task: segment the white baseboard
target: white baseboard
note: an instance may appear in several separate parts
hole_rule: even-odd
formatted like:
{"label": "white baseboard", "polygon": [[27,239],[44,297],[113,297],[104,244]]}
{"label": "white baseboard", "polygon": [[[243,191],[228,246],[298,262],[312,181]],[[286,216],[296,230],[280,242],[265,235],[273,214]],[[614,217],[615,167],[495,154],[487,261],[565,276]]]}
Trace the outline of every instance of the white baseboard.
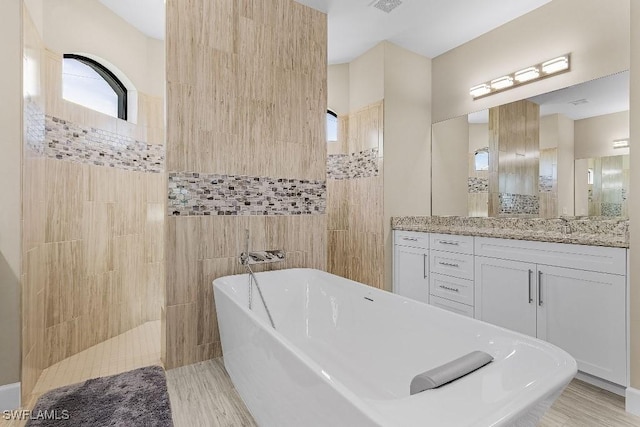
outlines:
{"label": "white baseboard", "polygon": [[20,400],[20,382],[17,383],[0,386],[0,412],[7,410],[14,410],[19,408],[21,403]]}
{"label": "white baseboard", "polygon": [[632,414],[640,416],[640,390],[629,387],[626,390],[626,411]]}
{"label": "white baseboard", "polygon": [[579,371],[576,375],[575,378],[582,381],[613,393],[624,397],[626,388],[623,386],[618,385],[594,376]]}

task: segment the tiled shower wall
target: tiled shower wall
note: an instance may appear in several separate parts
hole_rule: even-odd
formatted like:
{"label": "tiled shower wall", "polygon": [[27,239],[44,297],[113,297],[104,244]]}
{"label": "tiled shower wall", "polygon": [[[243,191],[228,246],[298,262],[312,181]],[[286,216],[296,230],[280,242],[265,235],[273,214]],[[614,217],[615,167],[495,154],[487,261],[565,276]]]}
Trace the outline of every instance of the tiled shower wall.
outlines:
{"label": "tiled shower wall", "polygon": [[383,102],[380,101],[345,116],[339,116],[338,141],[334,143],[329,143],[329,154],[327,164],[327,206],[329,237],[328,272],[379,288],[383,288],[384,260],[383,233],[383,159],[381,155],[383,146]]}
{"label": "tiled shower wall", "polygon": [[544,218],[554,218],[558,217],[558,180],[557,176],[558,162],[558,148],[549,148],[540,150],[539,171],[539,217]]}
{"label": "tiled shower wall", "polygon": [[538,216],[540,208],[539,203],[539,121],[539,105],[527,100],[521,100],[489,109],[489,193],[488,208],[489,216]]}
{"label": "tiled shower wall", "polygon": [[475,153],[469,153],[468,158],[468,194],[467,196],[468,216],[475,217],[488,217],[488,188],[489,186],[488,171],[484,170],[477,171],[475,164]]}
{"label": "tiled shower wall", "polygon": [[150,320],[159,320],[163,303],[165,182],[164,174],[163,99],[139,94],[138,121],[137,125],[103,115],[63,100],[61,94],[62,53],[48,52],[25,9],[25,56],[29,65],[25,70],[25,86],[30,91],[25,99],[25,144],[23,174],[23,231],[22,393],[25,403],[43,369],[65,358]]}
{"label": "tiled shower wall", "polygon": [[587,160],[589,169],[593,170],[593,184],[589,185],[588,207],[590,216],[601,216],[612,217],[621,216],[628,217],[629,167],[629,155],[601,157]]}
{"label": "tiled shower wall", "polygon": [[167,305],[163,320],[166,340],[163,344],[163,361],[168,369],[220,356],[221,350],[212,286],[214,278],[242,272],[237,259],[244,246],[245,229],[250,231],[251,250],[284,249],[288,260],[271,268],[307,267],[326,269],[326,152],[325,129],[326,99],[326,15],[290,0],[192,0],[167,0],[167,170],[169,174],[166,247],[167,265]]}

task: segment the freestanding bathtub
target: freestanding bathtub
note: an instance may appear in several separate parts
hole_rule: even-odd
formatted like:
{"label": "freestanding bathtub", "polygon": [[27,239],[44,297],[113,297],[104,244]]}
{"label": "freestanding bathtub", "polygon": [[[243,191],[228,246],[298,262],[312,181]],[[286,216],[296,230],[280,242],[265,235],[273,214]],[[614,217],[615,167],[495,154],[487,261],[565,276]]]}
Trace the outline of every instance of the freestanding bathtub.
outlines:
{"label": "freestanding bathtub", "polygon": [[[213,282],[225,366],[240,395],[258,424],[263,427],[302,426],[439,426],[534,426],[576,373],[576,361],[567,353],[548,343],[313,269],[291,269],[256,274],[275,324],[275,331],[269,323],[260,299],[254,296],[252,311],[248,309],[248,275],[227,276]],[[483,350],[495,358],[493,362],[464,377],[438,388],[411,395],[409,385],[414,376],[475,350]]]}

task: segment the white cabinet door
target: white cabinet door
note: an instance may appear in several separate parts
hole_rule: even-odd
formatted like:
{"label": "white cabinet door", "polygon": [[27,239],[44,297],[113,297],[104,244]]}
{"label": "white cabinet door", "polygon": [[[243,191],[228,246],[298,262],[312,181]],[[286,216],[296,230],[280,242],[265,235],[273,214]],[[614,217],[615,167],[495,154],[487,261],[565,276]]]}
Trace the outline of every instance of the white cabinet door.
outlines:
{"label": "white cabinet door", "polygon": [[475,318],[535,337],[536,333],[536,300],[537,296],[536,281],[536,264],[482,257],[475,257]]}
{"label": "white cabinet door", "polygon": [[613,382],[617,384],[626,385],[626,299],[625,276],[585,271],[566,268],[538,265],[538,278],[540,282],[540,291],[538,313],[538,337],[558,346],[572,355],[577,361],[579,370]]}
{"label": "white cabinet door", "polygon": [[395,245],[394,252],[394,292],[400,295],[420,301],[425,303],[429,303],[429,281],[428,277],[429,267],[428,250],[422,249]]}

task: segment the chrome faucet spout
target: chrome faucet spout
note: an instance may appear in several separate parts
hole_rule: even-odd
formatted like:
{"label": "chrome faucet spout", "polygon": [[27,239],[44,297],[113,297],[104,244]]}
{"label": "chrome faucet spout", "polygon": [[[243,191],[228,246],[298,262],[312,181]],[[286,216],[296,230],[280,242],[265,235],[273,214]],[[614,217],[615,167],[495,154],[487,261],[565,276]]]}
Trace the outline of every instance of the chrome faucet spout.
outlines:
{"label": "chrome faucet spout", "polygon": [[558,218],[563,222],[562,229],[563,234],[570,234],[573,232],[572,231],[569,220],[570,219],[563,217]]}

